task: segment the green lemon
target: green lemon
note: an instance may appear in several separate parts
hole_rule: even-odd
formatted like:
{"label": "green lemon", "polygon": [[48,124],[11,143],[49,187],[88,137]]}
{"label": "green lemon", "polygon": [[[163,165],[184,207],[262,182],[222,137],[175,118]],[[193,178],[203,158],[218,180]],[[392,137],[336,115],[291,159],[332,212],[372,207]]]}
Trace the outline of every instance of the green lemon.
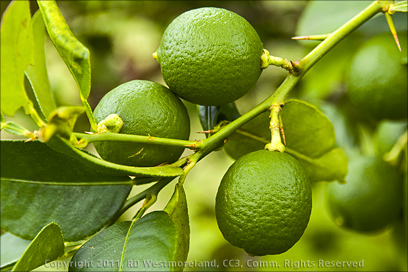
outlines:
{"label": "green lemon", "polygon": [[261,56],[263,52],[263,45],[256,31],[245,19],[233,12],[219,8],[200,8],[185,12],[172,21],[165,31],[161,40],[156,57],[160,65],[163,78],[170,89],[182,98],[190,102],[202,105],[219,105],[231,102],[241,97],[254,87],[261,73]]}
{"label": "green lemon", "polygon": [[239,158],[228,170],[221,181],[216,198],[216,216],[219,227],[226,240],[236,247],[242,248],[251,255],[281,254],[291,248],[302,236],[310,218],[312,203],[311,185],[303,169],[295,158],[285,153],[260,150],[245,155]]}
{"label": "green lemon", "polygon": [[361,110],[361,112],[371,116],[377,119],[401,119],[407,117],[407,32],[398,34],[403,52],[399,52],[395,41],[390,33],[385,33],[374,37],[367,41],[356,53],[352,60],[348,76],[348,87],[347,92],[351,102]]}
{"label": "green lemon", "polygon": [[[157,83],[143,80],[135,80],[123,84],[108,92],[99,102],[94,111],[94,115],[97,122],[100,122],[112,114],[117,114],[123,121],[123,126],[119,133],[157,137],[179,139],[187,140],[190,132],[190,123],[188,114],[186,108],[179,98],[175,95],[167,88]],[[105,160],[120,164],[134,166],[153,166],[165,163],[171,163],[177,160],[185,149],[179,147],[137,143],[131,142],[105,141],[94,143],[95,148],[101,157]]]}
{"label": "green lemon", "polygon": [[400,216],[403,196],[402,179],[397,170],[377,157],[360,157],[349,162],[348,173],[346,180],[347,184],[331,183],[326,187],[326,198],[329,210],[336,224],[345,228],[361,232],[371,232],[381,230]]}

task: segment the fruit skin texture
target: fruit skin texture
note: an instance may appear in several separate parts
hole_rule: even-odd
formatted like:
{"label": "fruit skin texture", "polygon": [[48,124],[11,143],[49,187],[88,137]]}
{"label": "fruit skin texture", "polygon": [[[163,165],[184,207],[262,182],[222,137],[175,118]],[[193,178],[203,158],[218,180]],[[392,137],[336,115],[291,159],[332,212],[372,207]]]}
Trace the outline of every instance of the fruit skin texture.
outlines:
{"label": "fruit skin texture", "polygon": [[[111,114],[116,114],[120,116],[125,123],[119,133],[158,137],[188,140],[190,131],[190,122],[186,108],[179,98],[175,95],[167,88],[160,84],[143,80],[135,80],[123,84],[108,92],[100,101],[94,111],[95,118],[98,123]],[[120,164],[135,166],[155,166],[164,163],[171,163],[177,160],[183,152],[184,148],[176,147],[125,142],[95,142],[94,145],[98,153],[103,159]]]}
{"label": "fruit skin texture", "polygon": [[226,104],[241,97],[253,88],[261,73],[261,56],[263,52],[263,45],[256,31],[245,19],[233,12],[219,8],[200,8],[185,12],[172,21],[163,34],[157,53],[157,59],[161,67],[163,78],[171,90],[184,99],[190,102],[206,106]]}
{"label": "fruit skin texture", "polygon": [[397,219],[401,212],[402,202],[402,179],[397,170],[377,157],[360,157],[349,162],[348,174],[346,177],[346,184],[330,183],[326,189],[326,198],[329,209],[335,223],[342,227],[360,232],[369,232],[380,231],[394,220]]}
{"label": "fruit skin texture", "polygon": [[232,165],[224,176],[219,187],[216,199],[216,216],[219,227],[226,240],[235,246],[242,248],[251,255],[281,254],[291,248],[302,236],[310,218],[312,203],[311,185],[302,167],[291,155],[274,151],[260,150],[245,155],[240,158]]}
{"label": "fruit skin texture", "polygon": [[360,109],[364,113],[377,119],[391,119],[395,120],[407,117],[407,63],[403,64],[403,59],[407,57],[407,32],[398,34],[403,52],[401,53],[398,49],[392,36],[388,33],[382,34],[368,40],[357,52],[353,58],[348,75],[348,95],[352,103]]}

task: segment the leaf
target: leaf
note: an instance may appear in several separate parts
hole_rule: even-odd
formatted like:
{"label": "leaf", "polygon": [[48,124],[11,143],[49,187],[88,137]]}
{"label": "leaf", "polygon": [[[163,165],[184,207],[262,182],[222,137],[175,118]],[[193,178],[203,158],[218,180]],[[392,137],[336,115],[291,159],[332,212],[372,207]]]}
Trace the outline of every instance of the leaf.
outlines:
{"label": "leaf", "polygon": [[14,267],[12,271],[30,271],[45,264],[47,261],[51,261],[56,259],[64,254],[64,240],[61,231],[60,227],[55,223],[50,223],[42,229],[30,244],[24,253]]}
{"label": "leaf", "polygon": [[171,199],[167,205],[164,210],[168,213],[175,224],[178,233],[176,261],[180,261],[184,263],[187,259],[189,248],[190,232],[188,212],[187,202],[185,192],[183,186],[177,183],[173,195]]}
{"label": "leaf", "polygon": [[94,156],[77,149],[70,144],[70,142],[65,139],[55,136],[50,139],[47,143],[50,147],[56,151],[63,153],[73,158],[84,165],[94,170],[104,174],[111,175],[117,175],[121,176],[126,175],[132,175],[138,177],[174,177],[182,175],[184,172],[181,168],[168,165],[167,166],[149,167],[138,167],[126,166],[117,164],[102,160]]}
{"label": "leaf", "polygon": [[332,32],[366,8],[370,3],[366,1],[315,1],[317,0],[309,2],[299,19],[297,27],[296,36],[312,35],[327,34]]}
{"label": "leaf", "polygon": [[347,158],[344,153],[340,148],[333,148],[328,152],[322,155],[321,157],[313,158],[308,157],[288,149],[285,151],[295,157],[303,167],[308,177],[311,182],[324,181],[330,181],[337,180],[342,183],[345,183],[345,178],[347,174]]}
{"label": "leaf", "polygon": [[45,118],[48,117],[55,107],[55,103],[53,99],[51,94],[51,90],[47,72],[44,48],[45,28],[43,20],[39,11],[37,11],[34,15],[32,19],[33,43],[34,61],[32,65],[27,66],[25,71],[28,78],[30,82],[39,105],[42,112]]}
{"label": "leaf", "polygon": [[90,82],[91,76],[89,51],[83,44],[78,41],[70,29],[60,11],[55,1],[54,0],[44,1],[38,0],[37,2],[43,18],[46,27],[51,40],[73,76],[80,90],[80,94],[81,98],[86,99],[88,98],[90,91]]}
{"label": "leaf", "polygon": [[22,239],[9,233],[4,233],[6,234],[1,235],[1,247],[3,250],[1,250],[1,267],[9,266],[9,265],[17,262],[18,260],[23,254],[29,245],[30,245],[31,241],[29,240]]}
{"label": "leaf", "polygon": [[31,25],[31,19],[28,1],[12,1],[3,15],[1,25],[1,112],[9,116],[13,116],[17,109],[21,107],[28,109],[31,102],[26,93],[24,85],[24,71],[29,64],[33,62],[33,54],[32,49],[33,39]]}
{"label": "leaf", "polygon": [[[175,225],[167,212],[160,211],[156,211],[147,214],[143,217],[132,222],[127,221],[111,226],[95,235],[80,248],[72,258],[72,262],[78,264],[87,262],[95,265],[92,267],[80,266],[71,266],[69,271],[171,271],[176,265],[177,231]],[[106,266],[95,267],[101,261],[107,260]]]}
{"label": "leaf", "polygon": [[[283,126],[286,142],[286,148],[287,152],[293,155],[304,166],[310,180],[315,181],[324,181],[337,179],[342,180],[345,176],[344,172],[347,166],[347,160],[343,152],[339,149],[335,150],[335,134],[333,126],[329,119],[316,107],[300,100],[289,100],[285,104],[281,112]],[[261,114],[245,125],[231,136],[228,141],[224,146],[224,150],[235,159],[250,152],[262,149],[271,141],[271,133],[269,127],[269,111]],[[322,171],[326,172],[325,176]]]}
{"label": "leaf", "polygon": [[[0,141],[1,153],[1,227],[10,232],[25,239],[33,239],[38,232],[46,225],[52,222],[59,224],[64,236],[67,241],[77,241],[95,233],[116,217],[131,189],[130,185],[102,186],[86,186],[82,183],[93,185],[91,183],[106,182],[124,184],[131,181],[128,176],[116,177],[100,173],[83,165],[77,161],[63,154],[56,152],[45,144],[38,141],[25,142],[21,141]],[[48,182],[49,184],[34,183],[39,181]],[[71,186],[76,182],[81,185]]]}
{"label": "leaf", "polygon": [[[235,101],[231,103],[226,104],[219,106],[206,106],[198,105],[198,113],[200,122],[204,131],[213,130],[219,122],[224,120],[231,121],[235,120],[236,118],[241,117],[236,107]],[[207,133],[206,136],[210,136]]]}
{"label": "leaf", "polygon": [[335,146],[335,134],[333,125],[327,117],[316,107],[303,101],[297,100],[289,100],[282,109],[281,114],[283,122],[283,126],[286,137],[287,147],[310,157],[318,157],[327,152]]}
{"label": "leaf", "polygon": [[403,1],[396,3],[390,7],[390,11],[393,12],[408,12],[408,2],[406,1]]}

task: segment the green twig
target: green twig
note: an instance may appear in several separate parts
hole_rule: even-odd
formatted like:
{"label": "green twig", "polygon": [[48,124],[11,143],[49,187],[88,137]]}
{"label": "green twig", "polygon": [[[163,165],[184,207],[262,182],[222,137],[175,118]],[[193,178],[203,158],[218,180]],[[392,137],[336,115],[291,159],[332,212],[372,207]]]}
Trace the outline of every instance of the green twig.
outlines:
{"label": "green twig", "polygon": [[134,142],[148,144],[153,144],[182,147],[192,149],[199,149],[202,144],[200,141],[191,141],[175,139],[155,137],[149,136],[136,135],[116,133],[108,132],[102,133],[95,133],[91,134],[81,133],[72,133],[76,137],[84,140],[89,143],[103,141],[119,141]]}

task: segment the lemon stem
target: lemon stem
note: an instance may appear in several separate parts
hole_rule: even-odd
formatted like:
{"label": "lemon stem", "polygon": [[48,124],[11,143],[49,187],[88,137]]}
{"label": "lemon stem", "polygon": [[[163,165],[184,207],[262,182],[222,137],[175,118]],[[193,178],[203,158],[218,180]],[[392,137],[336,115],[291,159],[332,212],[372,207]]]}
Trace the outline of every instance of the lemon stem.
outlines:
{"label": "lemon stem", "polygon": [[291,73],[296,73],[295,63],[286,59],[284,59],[279,57],[271,56],[268,50],[264,49],[263,48],[264,51],[262,56],[261,57],[261,68],[265,69],[266,68],[270,65],[272,65],[283,68]]}
{"label": "lemon stem", "polygon": [[264,148],[270,151],[278,151],[283,153],[285,150],[285,145],[282,143],[281,132],[280,112],[282,108],[283,104],[273,104],[270,109],[271,109],[271,119],[270,123],[271,137],[271,143],[268,143]]}

